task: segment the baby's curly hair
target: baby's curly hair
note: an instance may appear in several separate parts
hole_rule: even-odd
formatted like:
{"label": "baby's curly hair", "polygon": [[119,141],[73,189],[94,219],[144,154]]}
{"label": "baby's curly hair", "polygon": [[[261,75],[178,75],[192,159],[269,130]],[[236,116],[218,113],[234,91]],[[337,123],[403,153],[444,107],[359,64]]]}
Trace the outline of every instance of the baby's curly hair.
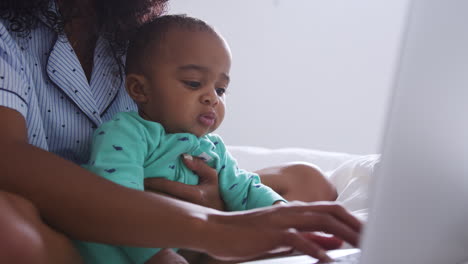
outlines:
{"label": "baby's curly hair", "polygon": [[164,41],[164,37],[169,30],[176,28],[191,31],[200,31],[216,33],[215,29],[204,21],[200,19],[188,16],[184,14],[179,14],[175,15],[167,15],[158,17],[140,27],[133,35],[128,47],[125,66],[125,74],[134,73],[144,73],[143,65],[145,65],[144,61],[148,59],[152,47],[156,46]]}

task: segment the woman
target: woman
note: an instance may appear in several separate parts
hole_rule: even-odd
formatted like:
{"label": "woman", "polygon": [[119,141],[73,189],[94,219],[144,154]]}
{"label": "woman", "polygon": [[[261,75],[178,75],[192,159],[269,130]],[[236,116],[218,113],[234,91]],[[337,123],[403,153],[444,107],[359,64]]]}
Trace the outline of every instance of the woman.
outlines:
{"label": "woman", "polygon": [[[200,175],[202,184],[195,187],[182,187],[174,196],[204,205],[200,206],[148,192],[139,192],[119,186],[96,176],[76,165],[85,162],[88,154],[87,144],[94,128],[117,112],[134,109],[133,103],[123,90],[121,64],[126,42],[133,30],[145,22],[163,13],[167,1],[143,0],[133,1],[117,0],[23,1],[17,0],[0,2],[0,118],[3,124],[0,129],[0,199],[0,231],[2,238],[0,245],[0,263],[83,263],[68,238],[114,244],[121,244],[144,247],[179,247],[204,252],[219,259],[238,260],[250,258],[284,247],[292,247],[323,260],[329,260],[322,249],[329,241],[300,231],[324,231],[335,235],[353,244],[357,244],[360,227],[360,222],[338,205],[331,203],[309,204],[294,204],[271,207],[259,210],[230,213],[222,212],[202,206],[216,207],[204,201],[219,203],[215,171],[196,160],[185,164]],[[235,244],[235,248],[225,248],[225,240]]]}

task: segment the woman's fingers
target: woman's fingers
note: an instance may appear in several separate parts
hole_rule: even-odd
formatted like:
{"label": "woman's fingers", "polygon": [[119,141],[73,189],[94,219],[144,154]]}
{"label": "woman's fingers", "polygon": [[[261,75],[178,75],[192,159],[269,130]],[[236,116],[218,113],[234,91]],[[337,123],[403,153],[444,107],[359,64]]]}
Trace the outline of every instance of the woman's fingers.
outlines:
{"label": "woman's fingers", "polygon": [[316,243],[326,250],[331,250],[340,248],[343,244],[343,240],[331,235],[323,235],[317,234],[313,232],[305,232],[301,234],[307,239]]}
{"label": "woman's fingers", "polygon": [[163,193],[185,201],[212,208],[219,210],[224,210],[224,203],[219,193],[218,178],[216,170],[210,167],[202,160],[198,158],[193,158],[189,156],[191,159],[184,158],[183,160],[187,167],[189,169],[193,171],[198,175],[199,179],[198,185],[188,185],[183,183],[171,181],[161,178],[151,178],[145,179],[145,190],[149,190]]}
{"label": "woman's fingers", "polygon": [[196,203],[201,205],[219,210],[224,210],[225,208],[224,202],[220,194],[219,189],[218,172],[214,169],[207,165],[203,159],[197,158],[184,154],[183,161],[187,168],[191,169],[194,173],[198,175],[199,181],[197,186],[200,197]]}
{"label": "woman's fingers", "polygon": [[[357,245],[359,238],[360,222],[339,205],[310,203],[294,203],[290,205],[279,205],[258,209],[213,216],[213,220],[218,224],[234,231],[229,235],[231,244],[238,245],[237,256],[243,256],[247,258],[259,257],[263,253],[274,253],[290,249],[294,249],[324,261],[330,261],[324,250],[339,248],[343,244],[342,240]],[[233,258],[226,258],[226,248],[215,242],[211,254],[225,260],[237,260]],[[323,232],[333,235],[327,238],[312,232]]]}
{"label": "woman's fingers", "polygon": [[185,154],[184,154],[182,159],[185,166],[199,176],[199,180],[200,184],[205,183],[209,184],[210,183],[218,183],[218,175],[217,171],[206,164],[202,159],[198,158]]}
{"label": "woman's fingers", "polygon": [[196,186],[184,184],[184,183],[177,182],[162,178],[147,178],[144,182],[145,190],[156,192],[163,193],[181,200],[192,202],[198,201],[200,195],[196,187]]}
{"label": "woman's fingers", "polygon": [[360,221],[341,206],[335,203],[293,203],[285,205],[279,205],[269,208],[268,211],[257,211],[257,213],[265,216],[263,223],[267,222],[271,225],[286,229],[291,228],[295,228],[301,232],[312,232],[319,231],[334,235],[339,238],[355,246],[359,244],[361,225]]}
{"label": "woman's fingers", "polygon": [[318,244],[313,242],[305,237],[295,229],[289,229],[284,241],[286,245],[290,246],[303,253],[311,256],[320,260],[324,262],[329,262],[333,261],[326,253],[326,251]]}
{"label": "woman's fingers", "polygon": [[357,232],[361,232],[362,226],[362,222],[342,206],[338,203],[334,202],[329,202],[326,201],[322,202],[315,202],[311,203],[297,202],[292,202],[288,204],[288,207],[291,207],[297,210],[302,212],[307,211],[315,213],[321,213],[326,214],[332,216],[341,222],[347,225],[353,230]]}
{"label": "woman's fingers", "polygon": [[310,213],[305,215],[305,217],[298,219],[296,227],[300,230],[308,231],[305,229],[311,228],[315,231],[320,231],[332,234],[346,241],[355,246],[357,246],[359,242],[359,231],[353,230],[350,226],[336,218],[333,215],[321,213]]}
{"label": "woman's fingers", "polygon": [[362,223],[358,218],[353,215],[341,205],[335,202],[318,202],[316,207],[317,211],[321,211],[322,210],[329,213],[335,217],[337,219],[342,222],[347,224],[350,228],[357,232],[361,232],[362,228]]}
{"label": "woman's fingers", "polygon": [[287,222],[289,223],[283,223],[287,226],[293,226],[299,230],[303,232],[310,231],[320,231],[332,234],[346,241],[355,246],[357,246],[359,241],[359,232],[354,230],[344,223],[338,220],[331,215],[322,213],[305,213],[297,216],[293,219],[288,219]]}
{"label": "woman's fingers", "polygon": [[[287,229],[290,233],[285,244],[322,261],[331,261],[329,257],[326,255],[325,250],[340,248],[344,240],[357,247],[360,237],[361,223],[340,205],[331,203],[321,204],[313,204],[295,204],[281,207],[275,214],[273,222],[278,221],[283,228],[294,227],[294,229]],[[310,232],[312,231],[319,231],[334,235],[332,236],[325,236]],[[301,237],[296,237],[298,230]]]}

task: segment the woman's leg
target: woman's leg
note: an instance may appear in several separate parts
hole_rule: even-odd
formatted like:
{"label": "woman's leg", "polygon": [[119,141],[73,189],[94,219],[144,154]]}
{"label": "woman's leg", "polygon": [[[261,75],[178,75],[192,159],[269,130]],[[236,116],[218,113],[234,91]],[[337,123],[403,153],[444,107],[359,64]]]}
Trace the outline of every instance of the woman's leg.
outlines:
{"label": "woman's leg", "polygon": [[0,191],[0,263],[13,263],[24,264],[28,263],[47,264],[55,263],[80,264],[84,263],[69,239],[64,235],[55,231],[44,223],[41,219],[38,211],[31,202],[15,194]]}
{"label": "woman's leg", "polygon": [[263,184],[267,185],[281,195],[287,200],[292,201],[296,200],[308,202],[319,201],[334,201],[337,197],[337,193],[335,188],[331,182],[325,177],[318,167],[312,164],[303,162],[295,162],[273,167],[266,168],[256,171],[260,176]]}

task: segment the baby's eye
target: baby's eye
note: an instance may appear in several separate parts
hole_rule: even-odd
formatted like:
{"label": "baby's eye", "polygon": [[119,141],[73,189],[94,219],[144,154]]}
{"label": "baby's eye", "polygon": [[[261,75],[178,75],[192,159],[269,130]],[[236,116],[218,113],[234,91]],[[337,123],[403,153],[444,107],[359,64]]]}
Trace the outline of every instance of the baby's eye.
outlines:
{"label": "baby's eye", "polygon": [[224,88],[216,88],[216,92],[218,96],[221,96],[226,93],[226,89]]}
{"label": "baby's eye", "polygon": [[196,81],[182,81],[183,83],[193,89],[199,88],[201,85],[201,83]]}

